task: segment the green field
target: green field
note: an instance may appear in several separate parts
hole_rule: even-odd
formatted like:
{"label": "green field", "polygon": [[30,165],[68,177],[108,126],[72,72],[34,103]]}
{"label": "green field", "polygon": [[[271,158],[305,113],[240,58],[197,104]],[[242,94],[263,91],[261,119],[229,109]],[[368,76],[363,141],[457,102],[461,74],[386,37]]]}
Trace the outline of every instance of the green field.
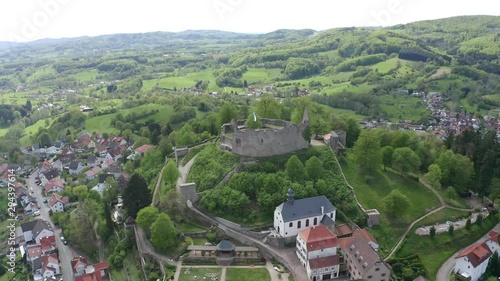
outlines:
{"label": "green field", "polygon": [[29,94],[25,93],[3,93],[1,94],[0,95],[0,104],[19,105],[25,105],[27,100],[29,96]]}
{"label": "green field", "polygon": [[256,280],[263,281],[270,281],[271,279],[270,274],[267,268],[253,268],[255,269],[249,268],[227,268],[226,273],[226,281],[252,281]]}
{"label": "green field", "polygon": [[380,103],[380,107],[385,111],[392,121],[407,120],[419,121],[420,119],[428,116],[429,112],[426,108],[424,103],[421,98],[404,95],[395,95],[384,95],[379,97]]}
{"label": "green field", "polygon": [[439,211],[435,213],[430,215],[417,223],[416,222],[416,227],[433,225],[437,223],[444,223],[447,221],[456,221],[465,217],[469,217],[469,212],[452,209],[445,208],[445,209]]}
{"label": "green field", "polygon": [[68,75],[68,77],[76,79],[79,83],[91,82],[95,80],[95,78],[99,73],[97,69],[93,69],[84,71],[74,74]]}
{"label": "green field", "polygon": [[[439,200],[431,191],[419,183],[401,176],[392,172],[384,172],[380,171],[370,184],[367,184],[365,180],[354,163],[350,160],[350,164],[342,166],[344,173],[349,184],[354,187],[358,199],[365,209],[377,209],[381,214],[381,222],[380,226],[372,228],[371,232],[381,245],[381,251],[382,255],[387,254],[411,222],[423,215],[429,210],[439,206]],[[407,213],[396,218],[388,216],[383,200],[393,189],[399,189],[409,199],[410,203]]]}
{"label": "green field", "polygon": [[420,259],[425,267],[428,273],[426,277],[430,280],[435,280],[436,275],[439,268],[446,260],[456,252],[472,244],[489,231],[497,222],[489,219],[484,219],[481,227],[473,223],[471,230],[467,232],[466,228],[455,230],[453,235],[445,234],[436,235],[433,239],[428,236],[420,236],[415,234],[416,227],[410,230],[410,232],[396,253],[396,257],[406,257],[412,255],[419,255]]}
{"label": "green field", "polygon": [[111,134],[115,134],[119,133],[119,130],[111,126],[111,122],[114,117],[119,113],[125,116],[133,112],[139,113],[145,110],[147,111],[154,110],[160,110],[159,112],[153,115],[143,118],[144,120],[153,119],[159,121],[165,121],[174,111],[172,107],[164,105],[154,104],[146,104],[133,108],[121,110],[116,113],[99,116],[88,119],[85,122],[85,129],[90,132],[106,132]]}
{"label": "green field", "polygon": [[483,98],[494,101],[500,103],[500,94],[494,94],[492,95],[487,95],[483,96]]}
{"label": "green field", "polygon": [[397,63],[398,61],[402,62],[403,61],[397,58],[392,58],[385,61],[381,62],[380,62],[371,66],[370,68],[374,70],[378,70],[379,73],[386,73],[393,69],[397,67]]}
{"label": "green field", "polygon": [[54,68],[50,67],[45,67],[43,68],[39,68],[31,75],[27,78],[27,82],[31,83],[36,82],[39,80],[43,80],[45,78],[49,78],[49,79],[56,76],[57,75],[57,71]]}
{"label": "green field", "polygon": [[208,277],[210,276],[214,276],[216,274],[218,278],[218,280],[220,280],[221,272],[222,272],[221,268],[199,268],[188,266],[189,267],[184,266],[181,268],[181,272],[178,281],[182,281],[203,280],[212,280]]}
{"label": "green field", "polygon": [[248,68],[248,71],[244,73],[241,79],[243,80],[247,80],[249,87],[256,86],[264,84],[271,84],[273,81],[273,79],[280,76],[281,69],[276,69],[254,68]]}
{"label": "green field", "polygon": [[181,224],[177,225],[177,229],[181,232],[185,233],[189,233],[202,232],[206,230],[206,229],[200,227],[192,224],[186,223]]}
{"label": "green field", "polygon": [[335,108],[325,105],[318,105],[322,107],[323,107],[325,111],[330,113],[336,116],[337,117],[342,117],[351,118],[357,120],[362,120],[368,117],[368,116],[361,115],[356,113],[355,111],[346,109]]}

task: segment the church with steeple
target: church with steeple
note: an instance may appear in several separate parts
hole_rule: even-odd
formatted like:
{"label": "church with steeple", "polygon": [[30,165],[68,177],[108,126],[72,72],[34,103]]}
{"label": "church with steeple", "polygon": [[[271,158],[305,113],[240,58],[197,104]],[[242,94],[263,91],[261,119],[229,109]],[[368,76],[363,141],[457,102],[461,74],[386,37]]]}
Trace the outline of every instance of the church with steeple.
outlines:
{"label": "church with steeple", "polygon": [[287,193],[287,201],[279,205],[274,212],[274,229],[281,237],[288,238],[295,238],[298,233],[306,229],[320,225],[323,225],[332,230],[335,224],[336,209],[325,195],[295,200],[293,190],[289,189]]}

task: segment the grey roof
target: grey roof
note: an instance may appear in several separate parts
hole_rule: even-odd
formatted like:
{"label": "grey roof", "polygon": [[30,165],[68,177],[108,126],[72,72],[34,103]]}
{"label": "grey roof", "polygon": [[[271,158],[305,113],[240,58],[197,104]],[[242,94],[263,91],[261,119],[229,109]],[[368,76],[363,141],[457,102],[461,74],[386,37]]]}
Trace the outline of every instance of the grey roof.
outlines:
{"label": "grey roof", "polygon": [[92,164],[96,162],[97,158],[98,157],[91,155],[93,156],[88,156],[87,161],[88,164]]}
{"label": "grey roof", "polygon": [[72,161],[69,166],[69,169],[72,170],[77,170],[80,164],[80,162],[78,161]]}
{"label": "grey roof", "polygon": [[320,223],[325,226],[331,226],[335,225],[335,221],[327,215],[325,214],[321,220]]}
{"label": "grey roof", "polygon": [[228,240],[221,240],[219,244],[217,246],[217,250],[220,251],[234,251],[235,249],[235,245]]}
{"label": "grey roof", "polygon": [[42,268],[42,266],[40,258],[38,258],[32,261],[32,268],[33,272],[37,270]]}
{"label": "grey roof", "polygon": [[35,225],[39,219],[31,221],[21,224],[21,228],[23,232],[32,231]]}
{"label": "grey roof", "polygon": [[113,175],[109,174],[103,174],[99,175],[99,183],[105,183],[108,178],[113,178]]}
{"label": "grey roof", "polygon": [[44,172],[43,173],[43,174],[47,180],[50,180],[59,176],[59,172],[55,169],[51,169],[51,170]]}
{"label": "grey roof", "polygon": [[287,222],[299,219],[306,218],[314,216],[318,216],[322,214],[321,207],[324,207],[324,213],[329,213],[335,211],[336,209],[328,199],[323,195],[319,196],[284,202],[276,208],[281,212],[284,222]]}
{"label": "grey roof", "polygon": [[39,236],[37,235],[45,229],[52,231],[53,231],[52,228],[48,222],[44,220],[38,220],[38,221],[34,226],[32,230],[33,236],[34,237]]}

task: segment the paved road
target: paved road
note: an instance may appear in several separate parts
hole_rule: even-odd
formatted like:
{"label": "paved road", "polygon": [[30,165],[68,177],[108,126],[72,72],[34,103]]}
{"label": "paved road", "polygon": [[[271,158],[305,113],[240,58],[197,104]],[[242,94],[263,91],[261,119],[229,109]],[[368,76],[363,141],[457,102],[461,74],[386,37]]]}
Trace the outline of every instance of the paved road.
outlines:
{"label": "paved road", "polygon": [[35,178],[39,170],[35,170],[33,174],[28,178],[26,183],[28,189],[33,186],[33,195],[36,199],[40,207],[40,218],[48,221],[54,230],[56,238],[56,242],[59,252],[59,257],[62,274],[64,281],[69,280],[67,281],[73,280],[73,273],[70,262],[74,256],[74,252],[69,245],[65,245],[61,242],[60,237],[62,236],[61,229],[57,229],[54,225],[51,220],[48,212],[49,208],[48,204],[44,203],[43,204],[43,200],[48,198],[42,196],[42,192],[43,186],[39,186],[35,184]]}
{"label": "paved road", "polygon": [[[470,246],[469,244],[468,246],[462,249],[461,249],[451,256],[439,269],[436,276],[436,281],[449,281],[449,276],[451,275],[455,265],[455,257],[466,248]],[[489,237],[488,234],[486,234],[474,243],[478,243],[486,241]],[[491,230],[500,231],[500,223],[499,223]]]}

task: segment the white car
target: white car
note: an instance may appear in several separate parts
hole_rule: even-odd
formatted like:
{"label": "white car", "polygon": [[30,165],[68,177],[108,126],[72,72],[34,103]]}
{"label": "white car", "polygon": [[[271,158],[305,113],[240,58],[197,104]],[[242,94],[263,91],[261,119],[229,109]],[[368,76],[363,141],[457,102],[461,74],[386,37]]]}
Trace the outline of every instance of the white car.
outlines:
{"label": "white car", "polygon": [[39,216],[40,215],[40,211],[38,210],[37,210],[33,212],[34,217],[35,216]]}

